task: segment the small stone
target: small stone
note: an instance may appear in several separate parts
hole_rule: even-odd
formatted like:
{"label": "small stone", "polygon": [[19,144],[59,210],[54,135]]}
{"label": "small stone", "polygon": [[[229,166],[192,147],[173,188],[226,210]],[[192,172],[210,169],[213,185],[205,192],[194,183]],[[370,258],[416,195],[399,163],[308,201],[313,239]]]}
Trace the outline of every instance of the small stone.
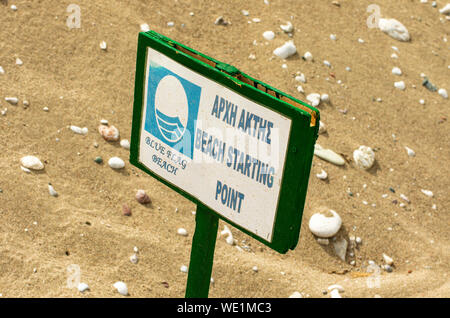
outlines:
{"label": "small stone", "polygon": [[420,99],[419,102],[422,106],[423,105],[425,104],[425,100],[424,99]]}
{"label": "small stone", "polygon": [[261,19],[259,18],[254,18],[251,20],[255,23],[257,23],[261,22]]}
{"label": "small stone", "polygon": [[259,267],[255,266],[251,269],[255,272],[258,272],[258,268]]}
{"label": "small stone", "polygon": [[144,23],[140,25],[140,28],[141,32],[148,32],[150,29],[149,25],[146,23]]}
{"label": "small stone", "polygon": [[99,132],[105,140],[110,141],[115,141],[119,140],[119,130],[114,126],[99,125],[98,130]]}
{"label": "small stone", "polygon": [[442,88],[441,87],[438,91],[438,94],[445,99],[448,99],[448,94],[446,90]]}
{"label": "small stone", "polygon": [[337,39],[335,34],[330,34],[330,39],[334,41]]}
{"label": "small stone", "polygon": [[186,265],[182,265],[180,268],[180,271],[184,273],[188,273],[188,267]]}
{"label": "small stone", "polygon": [[302,72],[301,74],[296,76],[295,79],[297,81],[304,83],[306,83],[306,78],[304,74]]}
{"label": "small stone", "polygon": [[315,107],[319,105],[321,100],[321,95],[317,93],[312,93],[308,95],[307,95],[306,99],[308,100],[311,106]]}
{"label": "small stone", "polygon": [[340,294],[338,289],[335,289],[330,292],[330,297],[333,298],[342,298],[342,296]]}
{"label": "small stone", "polygon": [[146,194],[145,190],[140,189],[140,190],[137,191],[136,196],[135,196],[137,201],[142,204],[146,204],[151,203],[151,201],[150,197]]}
{"label": "small stone", "polygon": [[120,145],[125,149],[129,150],[130,148],[130,143],[127,139],[123,139],[120,141]]}
{"label": "small stone", "polygon": [[5,101],[12,105],[17,105],[19,100],[17,97],[5,97]]}
{"label": "small stone", "polygon": [[269,41],[274,39],[275,35],[276,34],[272,31],[266,31],[263,33],[263,37],[267,40]]}
{"label": "small stone", "polygon": [[303,55],[303,59],[307,61],[311,61],[313,60],[313,56],[309,51],[307,52]]}
{"label": "small stone", "polygon": [[332,244],[337,255],[341,260],[345,262],[346,257],[346,253],[348,244],[346,240],[342,238],[343,239],[338,240]]}
{"label": "small stone", "polygon": [[327,133],[325,132],[327,131],[326,128],[325,124],[321,121],[319,121],[319,129],[318,133],[321,134]]}
{"label": "small stone", "polygon": [[177,231],[177,234],[181,236],[188,236],[188,234],[187,230],[183,228],[179,228]]}
{"label": "small stone", "polygon": [[0,66],[0,75],[4,75],[5,73],[5,72],[2,66]]}
{"label": "small stone", "polygon": [[102,41],[99,46],[101,46],[99,47],[103,50],[107,50],[107,43],[104,41]]}
{"label": "small stone", "polygon": [[20,159],[21,165],[25,168],[35,170],[43,170],[44,168],[44,166],[41,161],[37,157],[33,156],[25,156]]}
{"label": "small stone", "polygon": [[83,293],[87,290],[89,290],[89,286],[85,283],[79,283],[77,288],[79,291],[79,292]]}
{"label": "small stone", "polygon": [[406,86],[404,82],[405,81],[399,81],[394,83],[394,87],[401,90],[405,90]]}
{"label": "small stone", "polygon": [[327,94],[322,94],[320,98],[322,102],[328,103],[330,100],[329,95]]}
{"label": "small stone", "polygon": [[446,15],[450,15],[450,3],[447,3],[443,8],[439,10],[440,13]]}
{"label": "small stone", "polygon": [[99,164],[101,164],[103,161],[102,157],[99,156],[95,158],[94,161],[95,162]]}
{"label": "small stone", "polygon": [[393,259],[384,253],[382,254],[384,262],[388,265],[393,265],[394,262]]}
{"label": "small stone", "polygon": [[409,198],[405,195],[404,194],[400,194],[400,198],[407,202],[407,203],[411,203],[410,202]]}
{"label": "small stone", "polygon": [[289,33],[293,31],[293,26],[291,22],[289,21],[287,21],[285,25],[280,25],[280,27],[285,33]]}
{"label": "small stone", "polygon": [[224,21],[226,20],[222,17],[224,16],[220,16],[215,20],[214,24],[216,25],[220,25],[225,26],[229,24],[231,24],[227,21]]}
{"label": "small stone", "polygon": [[357,244],[361,244],[362,243],[362,239],[360,237],[356,237],[355,241]]}
{"label": "small stone", "polygon": [[315,155],[322,159],[330,162],[336,165],[343,165],[345,164],[345,160],[339,155],[332,151],[333,150],[323,148],[323,147],[316,143],[315,146],[314,151],[314,155]]}
{"label": "small stone", "polygon": [[19,58],[16,58],[16,65],[20,65],[19,66],[23,65],[23,61]]}
{"label": "small stone", "polygon": [[294,293],[289,296],[289,298],[303,298],[302,294],[300,292],[296,291]]}
{"label": "small stone", "polygon": [[401,74],[402,76],[402,72],[400,68],[396,67],[395,66],[392,70],[392,74],[400,76]]}
{"label": "small stone", "polygon": [[249,11],[245,10],[241,10],[241,12],[244,16],[248,16],[249,15]]}
{"label": "small stone", "polygon": [[321,173],[317,174],[316,173],[316,177],[322,180],[326,180],[328,176],[325,170],[322,169]]}
{"label": "small stone", "polygon": [[123,204],[122,208],[122,212],[124,216],[131,216],[132,214],[131,209],[127,204]]}
{"label": "small stone", "polygon": [[102,125],[108,125],[108,120],[106,119],[101,119],[100,122]]}
{"label": "small stone", "polygon": [[54,188],[51,184],[50,182],[48,185],[49,194],[54,197],[57,197],[58,195],[58,194]]}
{"label": "small stone", "polygon": [[433,192],[429,190],[427,190],[421,189],[421,192],[427,196],[429,197],[433,197]]}
{"label": "small stone", "polygon": [[137,264],[139,260],[138,255],[136,254],[134,254],[130,256],[130,262],[134,264]]}
{"label": "small stone", "polygon": [[280,58],[285,59],[293,55],[297,52],[296,46],[294,45],[293,41],[289,41],[287,42],[286,42],[281,46],[277,48],[273,51],[273,54]]}
{"label": "small stone", "polygon": [[342,220],[340,216],[333,210],[323,208],[321,211],[312,215],[309,221],[309,228],[312,233],[317,236],[321,238],[328,238],[334,236],[339,230],[342,224]]}
{"label": "small stone", "polygon": [[117,157],[113,157],[109,159],[108,164],[111,168],[116,169],[121,169],[125,167],[125,163],[121,158]]}
{"label": "small stone", "polygon": [[415,152],[410,148],[405,146],[405,148],[409,157],[413,157],[415,156]]}
{"label": "small stone", "polygon": [[375,154],[371,148],[367,146],[362,145],[357,149],[353,152],[353,158],[355,162],[355,163],[359,168],[367,170],[371,168],[373,166],[375,159]]}
{"label": "small stone", "polygon": [[297,91],[300,93],[304,94],[304,90],[302,86],[300,85],[298,86],[297,87]]}
{"label": "small stone", "polygon": [[49,110],[49,108],[47,107],[43,107],[43,111],[48,112]]}
{"label": "small stone", "polygon": [[119,281],[115,283],[114,282],[113,287],[116,288],[119,293],[120,294],[124,296],[128,296],[128,290],[127,285],[123,282]]}
{"label": "small stone", "polygon": [[88,133],[88,129],[87,127],[81,128],[80,127],[71,125],[70,128],[73,132],[77,134],[86,135]]}
{"label": "small stone", "polygon": [[317,238],[317,242],[321,245],[329,245],[329,239],[323,238]]}
{"label": "small stone", "polygon": [[325,66],[330,67],[331,67],[331,63],[329,61],[325,60],[323,62]]}

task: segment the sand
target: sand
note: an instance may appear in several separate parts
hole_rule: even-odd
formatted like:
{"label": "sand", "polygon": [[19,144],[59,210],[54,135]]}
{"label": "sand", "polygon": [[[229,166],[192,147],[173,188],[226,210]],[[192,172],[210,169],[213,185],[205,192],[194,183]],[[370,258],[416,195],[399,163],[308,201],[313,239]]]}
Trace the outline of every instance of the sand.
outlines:
{"label": "sand", "polygon": [[[0,64],[6,71],[0,78],[0,109],[8,108],[7,114],[0,117],[0,253],[0,293],[4,297],[121,297],[112,286],[117,281],[126,281],[131,297],[184,297],[187,275],[178,269],[189,262],[191,241],[195,226],[195,205],[128,163],[129,152],[117,143],[107,143],[96,131],[102,117],[120,129],[121,138],[130,139],[137,40],[140,24],[146,22],[154,30],[229,64],[302,100],[307,98],[296,90],[295,74],[298,70],[306,75],[307,83],[302,85],[307,94],[315,92],[330,94],[331,103],[319,106],[328,133],[318,138],[318,143],[351,159],[343,168],[314,157],[299,242],[296,249],[282,256],[232,227],[232,231],[240,246],[249,244],[251,251],[240,252],[218,236],[212,275],[215,281],[210,290],[210,297],[288,297],[296,290],[310,297],[329,297],[321,292],[336,282],[345,288],[344,297],[449,297],[450,223],[449,210],[449,101],[422,87],[420,73],[424,72],[434,84],[450,91],[449,46],[443,39],[450,38],[448,22],[429,2],[377,0],[382,16],[396,18],[408,28],[413,41],[407,43],[396,41],[380,31],[366,27],[367,7],[372,1],[340,1],[340,8],[328,1],[271,0],[268,6],[262,0],[234,1],[76,1],[81,8],[81,28],[70,30],[66,25],[66,8],[72,1],[16,1],[0,6]],[[360,236],[363,242],[344,263],[335,254],[331,246],[324,247],[316,242],[307,225],[310,216],[322,205],[338,212],[344,222],[338,237]],[[293,39],[299,53],[285,61],[272,57],[272,51],[290,38],[278,27],[290,19],[294,27]],[[394,258],[394,272],[381,271],[379,287],[369,288],[366,275],[368,260],[383,264],[382,252]],[[351,160],[353,150],[365,144],[376,150],[376,166],[370,171],[359,170]],[[89,284],[90,290],[82,294],[74,288],[67,288],[68,268],[73,263],[81,269],[81,281]],[[45,163],[45,171],[26,174],[20,168],[20,157],[35,154]],[[126,160],[126,168],[118,172],[92,161],[97,155],[107,160],[114,155]],[[145,189],[154,203],[148,207],[142,206],[133,198],[138,189]],[[88,127],[89,133],[85,136],[74,134],[68,125]],[[275,32],[275,40],[266,43],[261,34],[269,29]],[[220,14],[232,25],[218,27],[213,23]],[[129,262],[135,245],[139,248],[139,264]],[[314,176],[324,168],[330,177],[325,183]],[[13,107],[3,100],[9,96],[19,97],[19,105]],[[128,204],[132,210],[132,217],[122,216],[122,204]],[[304,62],[301,57],[308,50],[314,55],[314,62]],[[405,80],[405,92],[394,88],[394,81]],[[49,196],[47,182],[52,183],[59,197]],[[180,226],[188,229],[188,237],[175,234]],[[403,76],[391,75],[393,66],[401,67]],[[412,201],[401,208],[401,192]],[[416,157],[408,157],[405,146],[415,149]],[[423,195],[421,188],[433,191],[433,199]],[[100,41],[106,41],[109,49],[102,51],[99,47]],[[390,46],[398,46],[397,60],[390,57],[395,51]],[[22,67],[14,64],[17,56],[23,61]],[[323,65],[323,60],[331,61],[332,69]],[[23,99],[31,102],[26,110],[22,105]],[[261,18],[259,23],[247,23],[253,18]],[[247,18],[242,13],[243,8],[251,13]],[[337,35],[337,41],[329,40],[332,33]],[[15,4],[19,10],[11,11],[10,4]],[[447,2],[437,1],[439,9]],[[255,61],[247,58],[255,53]],[[166,26],[172,20],[175,27]],[[425,105],[418,104],[423,97]]]}

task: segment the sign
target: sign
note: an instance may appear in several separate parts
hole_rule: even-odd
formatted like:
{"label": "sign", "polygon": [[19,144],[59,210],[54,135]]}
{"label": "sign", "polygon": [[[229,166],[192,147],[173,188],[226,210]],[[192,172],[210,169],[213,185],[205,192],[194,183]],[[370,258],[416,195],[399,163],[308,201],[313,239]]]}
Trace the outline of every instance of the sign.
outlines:
{"label": "sign", "polygon": [[319,126],[319,112],[314,108],[276,89],[241,72],[234,67],[211,58],[155,32],[139,33],[130,158],[131,163],[197,204],[196,230],[194,235],[186,295],[192,297],[207,295],[219,218],[229,223],[273,249],[281,253],[294,249],[298,241],[304,204],[315,143]]}

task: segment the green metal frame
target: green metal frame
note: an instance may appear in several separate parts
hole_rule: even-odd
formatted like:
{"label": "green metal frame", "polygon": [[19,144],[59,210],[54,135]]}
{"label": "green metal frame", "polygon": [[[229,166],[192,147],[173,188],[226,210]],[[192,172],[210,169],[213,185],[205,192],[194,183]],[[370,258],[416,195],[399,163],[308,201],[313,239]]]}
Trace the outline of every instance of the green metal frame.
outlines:
{"label": "green metal frame", "polygon": [[[136,67],[134,101],[130,156],[130,163],[142,170],[193,202],[207,208],[219,218],[223,220],[280,253],[285,253],[290,249],[294,249],[298,242],[303,211],[306,195],[315,142],[318,134],[320,115],[317,109],[266,84],[252,78],[230,65],[218,61],[159,34],[153,31],[139,33]],[[291,119],[292,123],[287,150],[273,233],[271,242],[262,238],[232,222],[208,207],[197,198],[180,188],[162,178],[139,162],[139,153],[145,79],[146,71],[147,47],[150,47],[177,62],[209,79],[218,83],[273,111],[277,112]],[[312,118],[311,113],[277,98],[277,96],[287,98],[315,112],[315,125],[311,126]],[[234,76],[239,75],[275,92],[274,96],[242,81]],[[216,63],[214,67],[184,52],[178,48],[194,53],[204,59]]]}

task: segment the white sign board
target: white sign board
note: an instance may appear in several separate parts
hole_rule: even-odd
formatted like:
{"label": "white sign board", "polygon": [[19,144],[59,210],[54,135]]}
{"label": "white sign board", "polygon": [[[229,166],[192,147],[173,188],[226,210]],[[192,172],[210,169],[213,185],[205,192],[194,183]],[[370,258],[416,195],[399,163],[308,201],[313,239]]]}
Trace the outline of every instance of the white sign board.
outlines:
{"label": "white sign board", "polygon": [[139,161],[154,173],[193,196],[225,218],[244,228],[271,243],[291,124],[291,120],[283,115],[256,103],[217,83],[193,71],[151,48],[147,48],[147,54],[139,155]]}

